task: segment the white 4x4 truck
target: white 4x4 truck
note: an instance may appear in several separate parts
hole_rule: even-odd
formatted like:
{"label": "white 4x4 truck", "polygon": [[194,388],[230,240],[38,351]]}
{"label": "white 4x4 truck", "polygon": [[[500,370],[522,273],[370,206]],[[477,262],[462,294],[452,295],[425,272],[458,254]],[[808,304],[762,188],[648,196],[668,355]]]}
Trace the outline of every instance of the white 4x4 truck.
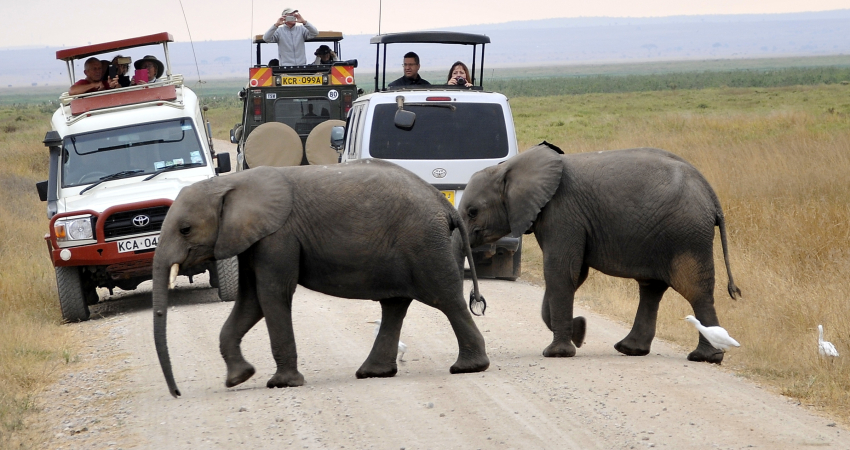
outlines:
{"label": "white 4x4 truck", "polygon": [[[182,76],[171,73],[167,43],[174,40],[168,32],[153,35],[57,51],[57,58],[67,62],[70,79],[74,82],[74,61],[101,54],[112,60],[112,53],[131,48],[162,44],[165,72],[153,82],[75,95],[63,94],[44,141],[49,150],[49,179],[36,185],[42,201],[46,201],[50,228],[45,237],[56,275],[59,301],[65,321],[80,321],[89,319],[89,306],[99,301],[97,287],[135,289],[141,282],[151,279],[151,267],[161,225],[172,202],[183,187],[230,170],[229,153],[214,153],[209,129],[197,95],[184,85]],[[209,269],[211,282],[223,300],[235,300],[238,286],[238,268],[234,259],[214,262],[182,274],[191,277]]]}
{"label": "white 4x4 truck", "polygon": [[[358,98],[353,104],[345,127],[335,127],[331,134],[331,145],[341,151],[341,161],[371,158],[385,159],[408,169],[436,187],[457,207],[470,176],[479,170],[502,162],[518,153],[512,114],[507,98],[502,94],[484,91],[482,86],[484,45],[491,40],[485,35],[439,31],[387,34],[373,37],[370,42],[378,46],[376,61],[380,61],[381,45],[386,59],[386,45],[391,44],[452,44],[473,46],[470,87],[449,85],[413,86],[386,88],[386,70],[383,71],[382,86],[378,85],[380,66],[376,63],[375,92]],[[490,277],[514,280],[521,274],[521,238],[504,237],[497,242],[472,249],[478,277]],[[477,45],[481,45],[481,68],[477,81],[475,77]]]}

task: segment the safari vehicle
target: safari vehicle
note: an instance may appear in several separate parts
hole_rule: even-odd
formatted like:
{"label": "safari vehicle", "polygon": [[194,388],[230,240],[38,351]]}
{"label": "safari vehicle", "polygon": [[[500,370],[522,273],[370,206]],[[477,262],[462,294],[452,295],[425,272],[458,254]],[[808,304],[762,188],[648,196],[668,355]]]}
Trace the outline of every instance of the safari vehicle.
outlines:
{"label": "safari vehicle", "polygon": [[[43,141],[49,149],[49,179],[36,184],[41,200],[47,202],[49,232],[45,236],[50,257],[55,269],[61,312],[66,321],[83,321],[89,318],[89,306],[99,301],[97,287],[133,290],[142,282],[151,279],[152,263],[161,225],[172,202],[183,187],[230,170],[229,153],[214,153],[209,126],[205,121],[199,97],[183,83],[183,76],[172,74],[167,43],[173,41],[172,35],[163,33],[57,51],[57,59],[66,61],[71,83],[75,81],[73,61],[121,50],[161,44],[165,55],[165,75],[151,83],[77,95],[61,94],[59,109],[52,115],[51,128]],[[180,274],[191,277],[209,269],[211,283],[224,301],[236,299],[239,271],[234,259],[212,262]]]}
{"label": "safari vehicle", "polygon": [[[274,48],[273,58],[277,58],[277,44],[267,44],[261,35],[257,35],[253,41],[256,46],[256,64],[250,68],[248,86],[240,91],[239,95],[243,102],[242,122],[235,125],[231,132],[231,142],[237,144],[237,171],[258,166],[295,166],[300,165],[337,163],[340,155],[328,145],[331,126],[342,124],[358,92],[354,77],[357,60],[337,61],[331,64],[288,66],[271,66],[263,64],[262,55],[263,43]],[[313,43],[330,42],[336,55],[341,56],[340,42],[343,38],[342,32],[322,31],[318,36],[307,41]]]}
{"label": "safari vehicle", "polygon": [[[502,162],[518,153],[512,114],[507,98],[501,94],[483,90],[484,46],[491,41],[486,35],[439,31],[386,34],[373,37],[370,42],[377,45],[376,61],[375,92],[358,98],[354,103],[345,129],[333,129],[333,145],[342,150],[341,161],[371,158],[385,159],[409,169],[436,187],[457,207],[469,178],[477,171]],[[427,44],[451,44],[472,46],[471,87],[448,85],[386,87],[386,48],[388,44]],[[514,280],[521,275],[521,238],[504,237],[495,243],[472,249],[478,276]],[[481,45],[480,71],[476,80],[477,45]],[[383,46],[383,72],[380,63]]]}

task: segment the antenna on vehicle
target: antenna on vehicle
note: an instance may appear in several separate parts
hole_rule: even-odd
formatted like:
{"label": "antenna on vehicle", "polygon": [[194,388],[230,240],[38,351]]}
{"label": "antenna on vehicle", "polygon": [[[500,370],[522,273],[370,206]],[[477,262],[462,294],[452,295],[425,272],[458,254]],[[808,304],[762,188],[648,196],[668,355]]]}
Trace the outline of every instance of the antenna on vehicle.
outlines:
{"label": "antenna on vehicle", "polygon": [[186,23],[187,31],[188,32],[194,60],[195,60],[196,70],[198,74],[198,83],[201,84],[206,82],[201,80],[199,67],[198,64],[193,41],[189,27],[188,21],[182,4],[182,0],[178,0],[184,17],[184,22]]}
{"label": "antenna on vehicle", "polygon": [[381,29],[382,11],[382,0],[379,0],[379,22],[378,35],[382,34],[381,33]]}

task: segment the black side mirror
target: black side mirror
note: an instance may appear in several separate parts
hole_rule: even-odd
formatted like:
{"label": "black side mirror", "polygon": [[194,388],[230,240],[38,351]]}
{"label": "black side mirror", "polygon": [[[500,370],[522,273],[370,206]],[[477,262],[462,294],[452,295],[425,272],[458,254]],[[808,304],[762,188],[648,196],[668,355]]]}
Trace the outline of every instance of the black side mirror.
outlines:
{"label": "black side mirror", "polygon": [[42,202],[47,201],[48,181],[44,180],[46,181],[36,182],[36,187],[39,197]]}
{"label": "black side mirror", "polygon": [[216,173],[220,174],[221,173],[227,173],[231,171],[231,165],[230,156],[228,152],[225,152],[216,154],[217,164]]}
{"label": "black side mirror", "polygon": [[394,123],[396,127],[408,130],[412,129],[415,122],[416,116],[413,112],[404,110],[404,96],[397,96],[396,100],[398,107],[394,117]]}
{"label": "black side mirror", "polygon": [[345,127],[341,126],[334,126],[331,131],[330,138],[330,145],[334,150],[339,151],[343,150],[344,145]]}

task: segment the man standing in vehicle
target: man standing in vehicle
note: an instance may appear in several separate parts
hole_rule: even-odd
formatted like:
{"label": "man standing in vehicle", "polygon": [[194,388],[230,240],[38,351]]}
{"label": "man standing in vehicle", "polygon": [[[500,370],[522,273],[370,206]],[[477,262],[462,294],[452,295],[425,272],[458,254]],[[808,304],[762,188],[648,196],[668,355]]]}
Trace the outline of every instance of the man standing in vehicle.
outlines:
{"label": "man standing in vehicle", "polygon": [[84,65],[84,69],[85,79],[80,80],[70,87],[68,92],[71,96],[95,91],[119,87],[117,77],[111,79],[103,80],[103,68],[100,60],[94,57],[87,59]]}
{"label": "man standing in vehicle", "polygon": [[390,83],[388,87],[398,87],[414,85],[428,86],[430,83],[419,76],[418,72],[420,67],[419,58],[417,54],[413,52],[409,52],[404,55],[403,66],[404,76]]}
{"label": "man standing in vehicle", "polygon": [[[296,9],[292,8],[285,8],[281,16],[264,35],[263,39],[267,42],[271,43],[278,42],[279,62],[280,66],[303,65],[307,64],[304,42],[308,39],[315,38],[318,34],[318,29],[304,19]],[[300,27],[296,26],[299,23],[304,25]]]}

